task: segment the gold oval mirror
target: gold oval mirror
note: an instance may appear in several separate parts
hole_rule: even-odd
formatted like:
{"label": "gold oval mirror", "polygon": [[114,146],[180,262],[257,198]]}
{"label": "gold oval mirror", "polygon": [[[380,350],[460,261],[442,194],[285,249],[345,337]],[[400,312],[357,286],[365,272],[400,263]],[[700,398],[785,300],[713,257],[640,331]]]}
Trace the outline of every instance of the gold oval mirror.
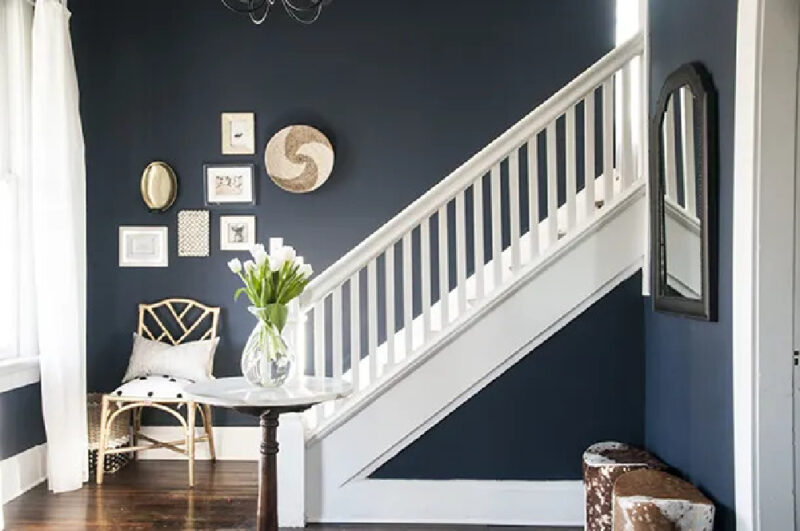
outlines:
{"label": "gold oval mirror", "polygon": [[170,208],[176,199],[178,186],[176,174],[170,166],[164,162],[156,161],[149,164],[145,169],[141,178],[141,192],[143,200],[149,209],[163,212]]}

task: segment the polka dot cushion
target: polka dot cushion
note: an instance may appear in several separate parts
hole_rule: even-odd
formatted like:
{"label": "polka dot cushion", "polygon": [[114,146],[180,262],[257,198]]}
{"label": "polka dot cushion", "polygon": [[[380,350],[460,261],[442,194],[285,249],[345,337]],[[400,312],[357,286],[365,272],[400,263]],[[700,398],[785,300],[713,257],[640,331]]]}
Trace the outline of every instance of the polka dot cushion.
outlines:
{"label": "polka dot cushion", "polygon": [[152,375],[150,376],[141,376],[125,383],[112,392],[112,396],[140,399],[181,399],[187,397],[184,388],[188,385],[195,382],[193,380],[165,375]]}

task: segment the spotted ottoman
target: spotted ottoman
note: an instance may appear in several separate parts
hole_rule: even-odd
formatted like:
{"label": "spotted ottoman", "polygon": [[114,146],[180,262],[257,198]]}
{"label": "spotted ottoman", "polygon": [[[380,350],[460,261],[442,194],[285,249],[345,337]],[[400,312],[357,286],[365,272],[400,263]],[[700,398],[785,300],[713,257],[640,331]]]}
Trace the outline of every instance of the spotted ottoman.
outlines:
{"label": "spotted ottoman", "polygon": [[612,527],[613,487],[615,482],[621,475],[634,470],[651,468],[660,470],[665,468],[664,464],[646,451],[618,442],[608,442],[595,443],[583,453],[583,470],[585,493],[585,530],[590,531],[610,531]]}
{"label": "spotted ottoman", "polygon": [[663,471],[642,469],[621,475],[614,484],[613,495],[613,531],[712,531],[713,527],[715,509],[713,503],[708,499],[692,484]]}

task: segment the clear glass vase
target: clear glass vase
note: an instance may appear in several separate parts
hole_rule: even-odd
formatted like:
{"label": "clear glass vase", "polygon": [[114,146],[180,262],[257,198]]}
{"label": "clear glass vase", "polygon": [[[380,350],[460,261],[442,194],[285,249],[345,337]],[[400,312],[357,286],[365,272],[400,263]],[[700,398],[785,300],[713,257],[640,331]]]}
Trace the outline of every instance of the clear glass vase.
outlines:
{"label": "clear glass vase", "polygon": [[241,357],[241,367],[243,375],[250,384],[263,387],[279,387],[284,383],[290,374],[295,352],[295,342],[294,323],[287,319],[288,311],[285,305],[274,304],[261,308],[250,306],[249,310],[257,319],[257,323],[247,340]]}

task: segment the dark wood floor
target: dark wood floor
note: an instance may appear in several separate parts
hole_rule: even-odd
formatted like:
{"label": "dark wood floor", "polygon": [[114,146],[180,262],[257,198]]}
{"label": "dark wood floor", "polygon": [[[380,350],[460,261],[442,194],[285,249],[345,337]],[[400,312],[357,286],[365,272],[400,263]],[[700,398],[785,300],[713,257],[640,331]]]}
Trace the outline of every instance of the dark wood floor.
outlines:
{"label": "dark wood floor", "polygon": [[[146,530],[155,529],[254,529],[257,477],[255,462],[219,462],[214,465],[207,462],[196,462],[195,489],[186,489],[186,463],[178,461],[138,461],[116,474],[108,476],[104,485],[98,488],[92,481],[79,491],[55,495],[48,492],[45,485],[40,485],[6,505],[4,509],[6,530],[32,530],[55,529],[67,530],[98,529]],[[397,531],[406,530],[423,531],[465,529],[473,530],[488,529],[484,527],[462,526],[354,525],[309,525],[309,531],[342,531],[353,529],[364,531]],[[491,529],[534,529],[542,531],[546,528],[515,528],[493,527]]]}

